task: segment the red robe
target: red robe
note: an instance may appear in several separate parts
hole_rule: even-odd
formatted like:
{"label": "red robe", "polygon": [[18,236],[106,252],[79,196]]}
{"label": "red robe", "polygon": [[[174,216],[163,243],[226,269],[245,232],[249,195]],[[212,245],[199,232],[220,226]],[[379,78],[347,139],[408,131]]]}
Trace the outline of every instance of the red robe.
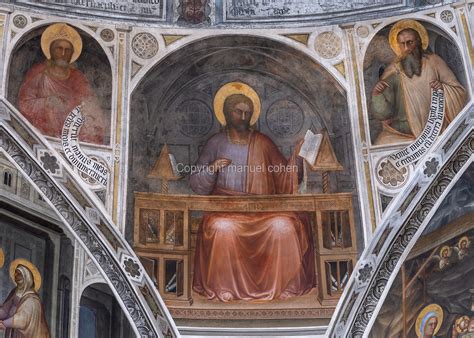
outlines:
{"label": "red robe", "polygon": [[[27,74],[20,88],[18,100],[18,106],[21,113],[37,128],[45,135],[60,138],[63,125],[68,114],[77,106],[83,103],[87,103],[89,108],[89,112],[85,111],[86,121],[81,130],[79,137],[80,141],[100,144],[104,144],[105,140],[105,131],[108,125],[97,98],[93,92],[85,76],[77,69],[71,66],[69,77],[65,79],[60,79],[48,73],[48,61],[40,64],[36,64]],[[51,100],[54,96],[58,99],[54,99],[60,104],[51,104]]]}
{"label": "red robe", "polygon": [[[310,222],[306,214],[299,214],[292,212],[266,212],[244,213],[215,212],[204,214],[198,234],[195,258],[193,287],[194,291],[211,299],[217,298],[222,301],[259,299],[264,300],[281,299],[306,293],[315,286],[314,256]],[[212,194],[229,195],[265,195],[294,193],[297,188],[297,171],[282,171],[278,173],[249,171],[246,178],[246,191],[243,193],[215,188]],[[282,165],[293,165],[297,161],[294,153],[288,162],[268,136],[253,131],[250,140],[247,165],[252,166],[259,166],[266,168]]]}

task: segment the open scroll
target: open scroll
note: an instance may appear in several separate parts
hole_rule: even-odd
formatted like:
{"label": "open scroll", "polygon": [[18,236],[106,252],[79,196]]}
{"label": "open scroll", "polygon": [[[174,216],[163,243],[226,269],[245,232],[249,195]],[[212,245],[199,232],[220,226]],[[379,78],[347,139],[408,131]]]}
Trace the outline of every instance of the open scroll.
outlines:
{"label": "open scroll", "polygon": [[76,168],[81,172],[92,178],[102,185],[107,186],[109,171],[104,165],[92,159],[83,152],[79,144],[79,140],[78,138],[80,130],[85,121],[81,111],[81,106],[78,106],[70,112],[65,121],[63,126],[61,138],[62,144],[66,159]]}
{"label": "open scroll", "polygon": [[396,169],[400,169],[418,160],[431,148],[441,131],[443,123],[445,106],[444,103],[444,92],[441,90],[432,90],[431,97],[431,104],[427,122],[422,132],[413,143],[401,150],[389,155],[388,160]]}

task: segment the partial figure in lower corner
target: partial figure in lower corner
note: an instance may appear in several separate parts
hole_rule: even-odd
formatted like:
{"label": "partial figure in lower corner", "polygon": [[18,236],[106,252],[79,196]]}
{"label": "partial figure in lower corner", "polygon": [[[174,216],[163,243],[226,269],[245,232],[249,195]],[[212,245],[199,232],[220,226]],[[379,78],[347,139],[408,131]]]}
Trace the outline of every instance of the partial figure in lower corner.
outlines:
{"label": "partial figure in lower corner", "polygon": [[468,96],[464,87],[460,84],[451,70],[441,57],[426,50],[428,46],[428,33],[422,24],[417,21],[408,19],[397,22],[390,31],[389,38],[390,45],[397,56],[397,60],[388,66],[372,91],[372,110],[375,118],[381,121],[383,128],[373,144],[377,145],[413,141],[420,135],[427,121],[430,110],[431,96],[431,90],[444,90],[445,104],[444,128],[452,121],[467,103]]}
{"label": "partial figure in lower corner", "polygon": [[[217,299],[221,301],[242,300],[264,300],[283,299],[308,293],[315,285],[315,278],[313,244],[309,217],[304,213],[284,212],[211,212],[204,215],[198,232],[194,268],[193,290],[209,299]],[[303,159],[297,155],[302,143],[299,142],[289,160],[284,157],[270,138],[252,128],[258,118],[260,111],[260,102],[257,93],[247,85],[236,81],[225,85],[217,92],[214,102],[215,113],[224,130],[209,139],[200,154],[197,164],[203,170],[190,176],[190,185],[196,193],[204,195],[243,196],[281,194],[292,194],[297,192],[298,182],[302,179]],[[275,172],[275,168],[286,169]]]}
{"label": "partial figure in lower corner", "polygon": [[10,270],[10,275],[16,286],[7,297],[5,301],[0,307],[0,329],[5,331],[4,338],[50,338],[50,334],[44,313],[40,298],[37,292],[41,285],[41,277],[35,266],[30,262],[23,259],[17,259],[11,263]]}
{"label": "partial figure in lower corner", "polygon": [[417,337],[424,338],[435,338],[442,325],[444,314],[442,308],[437,304],[431,304],[422,309],[422,310],[418,316],[415,325],[415,330]]}

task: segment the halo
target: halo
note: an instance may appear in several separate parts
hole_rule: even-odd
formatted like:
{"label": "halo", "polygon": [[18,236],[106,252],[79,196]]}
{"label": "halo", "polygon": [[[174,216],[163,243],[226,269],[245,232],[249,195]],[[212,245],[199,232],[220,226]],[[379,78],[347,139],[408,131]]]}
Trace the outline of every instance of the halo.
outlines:
{"label": "halo", "polygon": [[[462,243],[465,242],[467,243],[467,247],[469,247],[471,243],[470,242],[469,238],[467,236],[463,236],[463,237],[459,239],[458,243],[458,247],[460,248]],[[1,263],[0,266],[1,268]]]}
{"label": "halo", "polygon": [[261,105],[259,97],[255,90],[247,84],[240,82],[229,82],[220,88],[215,95],[214,102],[214,109],[216,117],[219,122],[223,126],[227,125],[226,124],[225,116],[223,111],[225,99],[231,95],[237,94],[241,94],[246,96],[252,100],[253,106],[253,113],[250,121],[250,125],[254,125],[257,121],[259,117],[260,113]]}
{"label": "halo", "polygon": [[34,264],[27,260],[26,259],[18,258],[13,261],[10,265],[10,267],[9,271],[10,277],[15,284],[14,273],[18,265],[22,265],[28,268],[32,273],[34,281],[35,286],[35,290],[37,293],[40,288],[42,283],[42,279],[40,274],[37,268]]}
{"label": "halo", "polygon": [[0,268],[2,268],[4,264],[4,253],[2,248],[0,248]]}
{"label": "halo", "polygon": [[450,257],[452,252],[452,251],[451,247],[450,247],[446,245],[442,247],[439,252],[439,253],[442,258],[442,254],[446,249],[448,253],[448,257]]}
{"label": "halo", "polygon": [[422,24],[415,20],[409,19],[405,19],[397,22],[391,29],[389,35],[389,42],[392,49],[397,56],[401,56],[401,52],[399,48],[397,38],[399,33],[404,30],[410,28],[418,32],[420,36],[422,44],[422,49],[425,50],[428,48],[429,39],[428,34],[426,28]]}
{"label": "halo", "polygon": [[77,60],[81,53],[82,49],[82,40],[79,34],[75,29],[68,25],[64,23],[55,23],[57,24],[50,25],[43,33],[41,37],[41,47],[44,54],[49,61],[51,58],[50,47],[53,41],[61,39],[69,41],[73,46],[74,50],[71,58],[70,63],[72,63]]}
{"label": "halo", "polygon": [[455,331],[458,333],[463,333],[467,331],[468,329],[468,327],[466,327],[463,329],[460,327],[462,323],[463,322],[467,320],[469,323],[470,317],[466,315],[463,316],[458,318],[455,322]]}
{"label": "halo", "polygon": [[422,335],[420,331],[420,326],[425,316],[430,312],[434,312],[438,320],[437,325],[434,331],[434,334],[437,334],[442,324],[444,315],[443,312],[442,308],[437,304],[430,304],[423,309],[418,316],[416,322],[416,327],[415,325],[416,333],[417,337],[422,337]]}

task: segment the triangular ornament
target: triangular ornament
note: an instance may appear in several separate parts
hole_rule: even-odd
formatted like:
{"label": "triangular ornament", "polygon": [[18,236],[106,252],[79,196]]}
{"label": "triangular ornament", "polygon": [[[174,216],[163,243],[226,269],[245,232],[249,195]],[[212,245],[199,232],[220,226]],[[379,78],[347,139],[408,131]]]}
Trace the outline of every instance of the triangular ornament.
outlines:
{"label": "triangular ornament", "polygon": [[323,171],[340,171],[344,170],[343,166],[339,163],[336,156],[328,135],[327,131],[323,131],[323,135],[317,156],[314,165],[310,166],[312,170]]}
{"label": "triangular ornament", "polygon": [[345,77],[345,67],[344,62],[341,62],[334,65],[334,66],[339,72],[340,73]]}
{"label": "triangular ornament", "polygon": [[85,26],[87,27],[93,31],[96,32],[98,28],[94,26]]}
{"label": "triangular ornament", "polygon": [[143,67],[142,65],[137,63],[133,61],[132,62],[132,77],[136,75],[139,70]]}
{"label": "triangular ornament", "polygon": [[167,46],[179,40],[184,37],[186,37],[186,35],[163,35],[163,38],[165,42],[166,47]]}
{"label": "triangular ornament", "polygon": [[177,175],[175,167],[173,164],[174,156],[170,154],[167,144],[164,144],[159,156],[158,160],[156,161],[154,166],[152,170],[147,177],[150,178],[157,178],[167,180],[176,180],[181,177]]}
{"label": "triangular ornament", "polygon": [[309,34],[284,34],[284,36],[300,43],[307,45],[309,38]]}

